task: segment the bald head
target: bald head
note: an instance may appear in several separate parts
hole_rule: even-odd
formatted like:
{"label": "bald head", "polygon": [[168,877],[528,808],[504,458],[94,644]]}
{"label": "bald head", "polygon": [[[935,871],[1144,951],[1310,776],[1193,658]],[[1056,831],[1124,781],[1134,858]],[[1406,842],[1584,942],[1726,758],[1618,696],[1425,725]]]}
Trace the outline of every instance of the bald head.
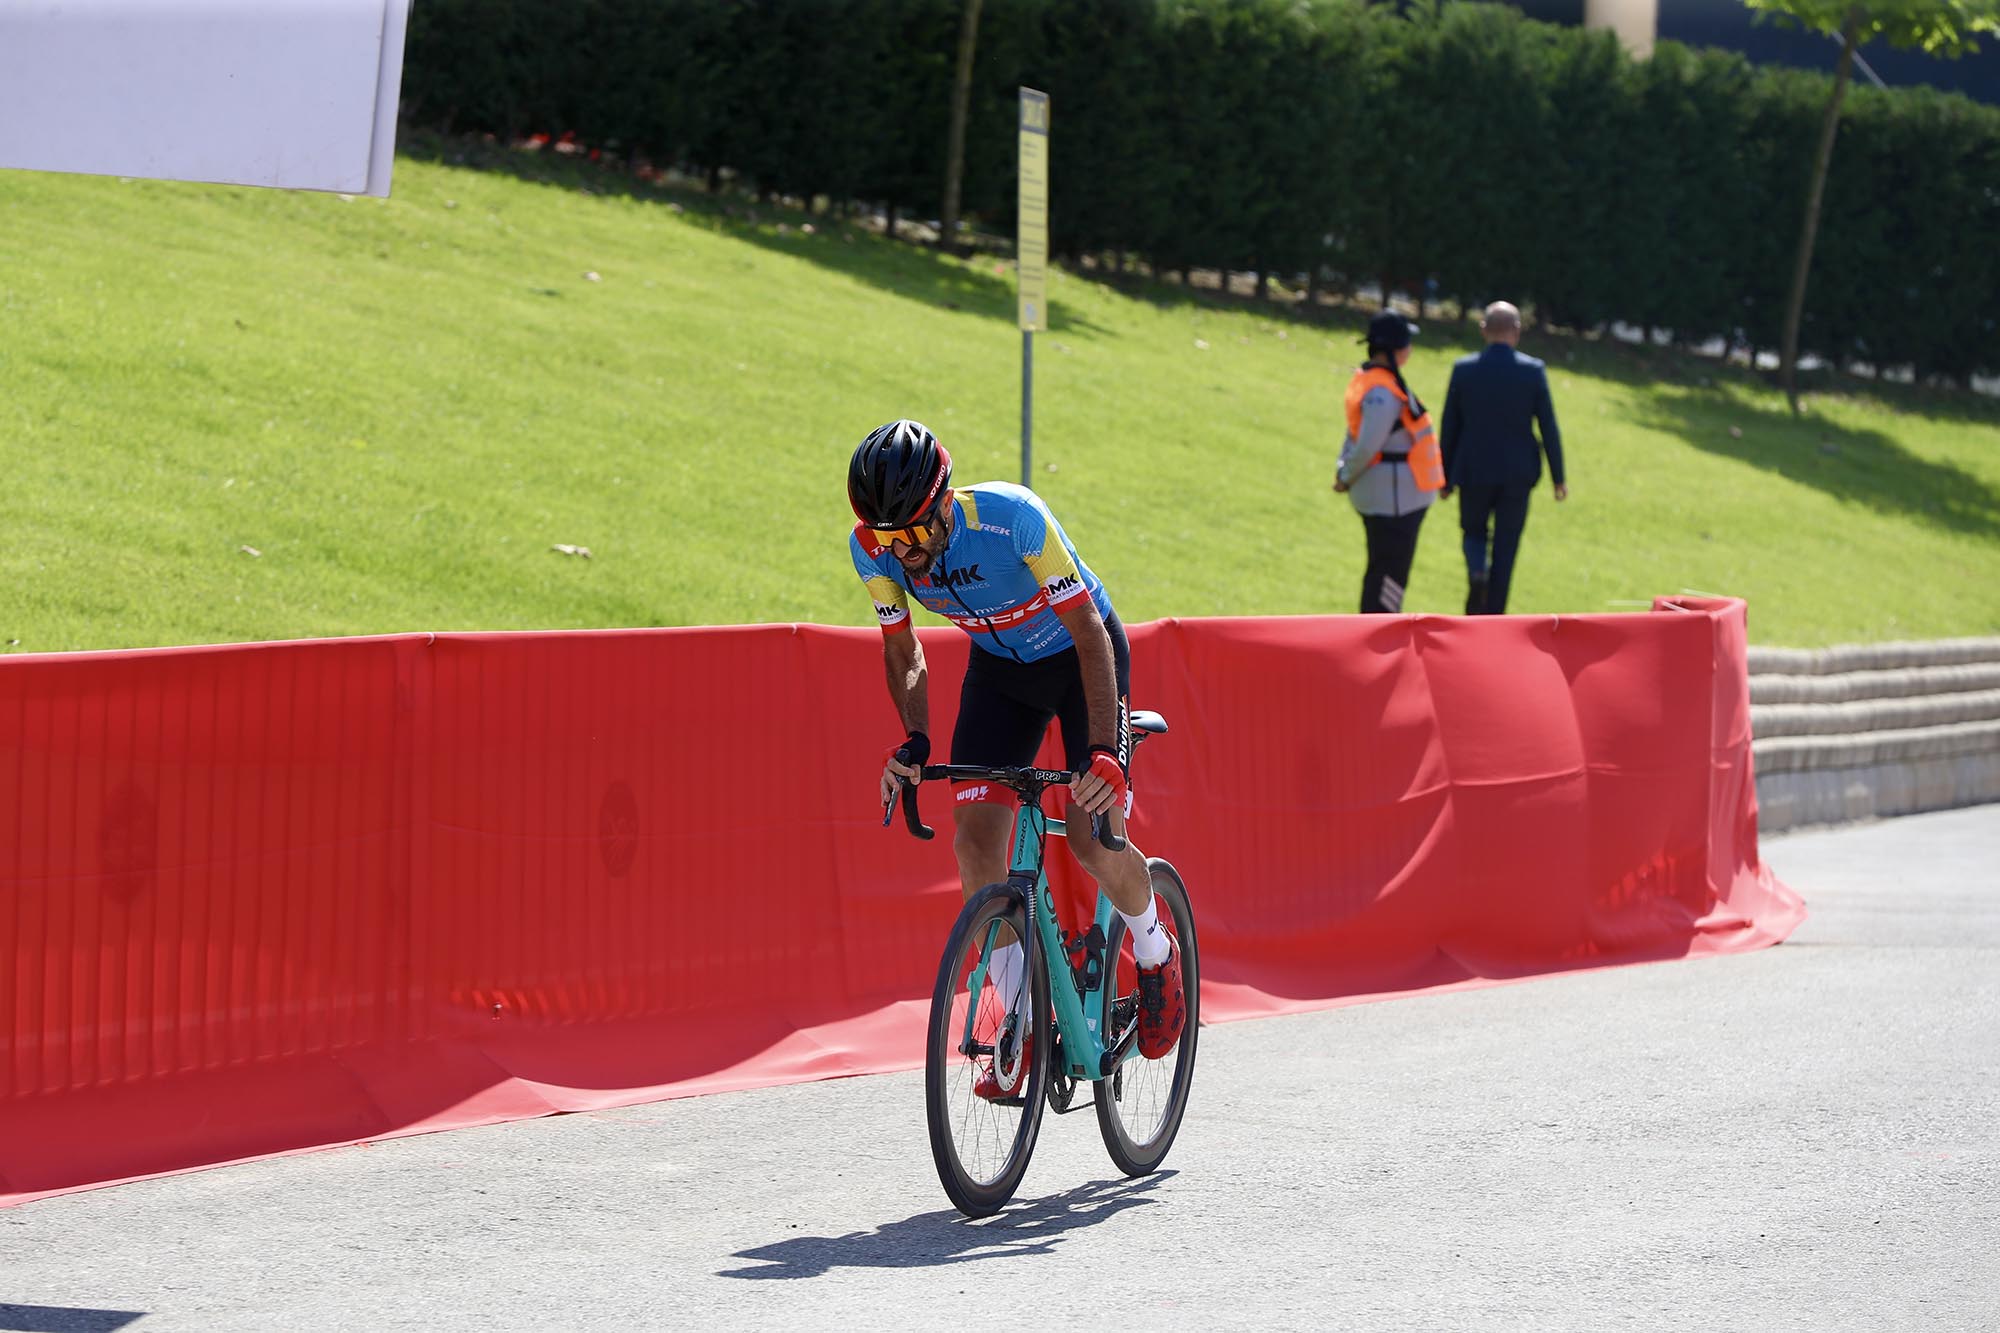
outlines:
{"label": "bald head", "polygon": [[1518,341],[1521,329],[1521,316],[1517,307],[1508,302],[1499,301],[1489,304],[1485,309],[1481,326],[1484,337],[1490,342],[1503,342],[1514,346]]}

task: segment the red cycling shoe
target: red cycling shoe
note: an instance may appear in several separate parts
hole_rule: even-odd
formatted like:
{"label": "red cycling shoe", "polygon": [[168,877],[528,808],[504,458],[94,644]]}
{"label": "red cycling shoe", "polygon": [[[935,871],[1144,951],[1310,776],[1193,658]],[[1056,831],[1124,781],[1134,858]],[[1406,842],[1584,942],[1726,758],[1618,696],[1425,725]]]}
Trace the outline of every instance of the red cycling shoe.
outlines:
{"label": "red cycling shoe", "polygon": [[973,1090],[978,1097],[991,1101],[999,1101],[1024,1096],[1032,1059],[1034,1035],[1031,1030],[1021,1041],[1017,1067],[1013,1080],[1003,1085],[996,1071],[997,1056],[989,1062],[975,1083]]}
{"label": "red cycling shoe", "polygon": [[1172,943],[1170,957],[1162,964],[1152,968],[1142,967],[1137,970],[1140,1003],[1138,1045],[1140,1055],[1149,1060],[1160,1060],[1171,1051],[1181,1036],[1186,1020],[1186,1013],[1180,952],[1177,943]]}

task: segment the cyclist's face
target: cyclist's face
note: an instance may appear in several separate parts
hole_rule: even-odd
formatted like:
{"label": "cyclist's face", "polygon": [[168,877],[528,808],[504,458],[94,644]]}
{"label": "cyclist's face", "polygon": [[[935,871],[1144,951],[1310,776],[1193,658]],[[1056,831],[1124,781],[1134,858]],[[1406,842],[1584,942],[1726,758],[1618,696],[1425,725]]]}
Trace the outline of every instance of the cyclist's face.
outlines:
{"label": "cyclist's face", "polygon": [[905,529],[890,542],[890,549],[908,573],[914,576],[924,575],[941,555],[949,539],[952,492],[946,491],[931,522],[912,526],[923,531],[920,540],[913,542],[907,538],[918,534]]}

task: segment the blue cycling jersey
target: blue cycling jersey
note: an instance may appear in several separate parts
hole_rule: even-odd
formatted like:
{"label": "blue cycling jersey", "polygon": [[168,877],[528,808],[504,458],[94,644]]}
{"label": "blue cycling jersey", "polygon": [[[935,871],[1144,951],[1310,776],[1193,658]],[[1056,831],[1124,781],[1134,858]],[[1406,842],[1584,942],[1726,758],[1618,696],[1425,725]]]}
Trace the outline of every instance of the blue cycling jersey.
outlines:
{"label": "blue cycling jersey", "polygon": [[856,572],[868,588],[884,633],[900,629],[910,618],[908,596],[965,630],[977,646],[999,657],[1023,661],[1044,659],[1072,647],[1073,641],[1056,610],[1088,595],[1102,618],[1111,616],[1112,604],[1101,583],[1080,560],[1063,529],[1040,498],[1023,486],[993,481],[957,489],[953,501],[954,520],[945,550],[926,576],[912,580],[890,549],[881,545],[866,526],[856,526],[849,542]]}

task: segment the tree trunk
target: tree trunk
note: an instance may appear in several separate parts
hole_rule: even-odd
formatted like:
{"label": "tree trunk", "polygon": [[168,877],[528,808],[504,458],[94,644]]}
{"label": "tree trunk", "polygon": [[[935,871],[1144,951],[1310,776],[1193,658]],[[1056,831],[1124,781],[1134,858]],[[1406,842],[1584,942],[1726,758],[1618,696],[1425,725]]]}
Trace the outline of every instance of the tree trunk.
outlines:
{"label": "tree trunk", "polygon": [[949,126],[949,140],[939,246],[948,253],[954,250],[960,209],[966,127],[979,16],[983,0],[965,0],[958,50]]}
{"label": "tree trunk", "polygon": [[1863,12],[1859,5],[1849,8],[1844,25],[1842,50],[1837,64],[1834,85],[1824,113],[1819,144],[1810,182],[1784,321],[1780,361],[1780,381],[1794,416],[1800,411],[1796,382],[1799,339],[1806,288],[1824,191],[1844,96],[1850,77]]}

